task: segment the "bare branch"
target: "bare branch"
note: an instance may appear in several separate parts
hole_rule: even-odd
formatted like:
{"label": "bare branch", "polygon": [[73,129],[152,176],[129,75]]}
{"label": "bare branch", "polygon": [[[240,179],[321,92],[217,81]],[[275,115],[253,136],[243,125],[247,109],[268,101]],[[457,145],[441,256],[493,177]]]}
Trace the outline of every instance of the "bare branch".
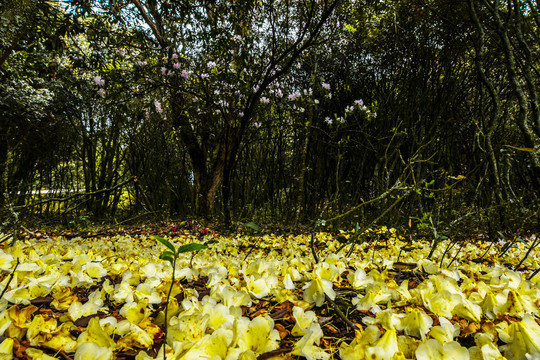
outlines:
{"label": "bare branch", "polygon": [[147,13],[144,7],[139,0],[131,0],[132,3],[136,6],[144,20],[151,29],[156,39],[163,49],[167,46],[161,34],[153,20],[150,17]]}
{"label": "bare branch", "polygon": [[105,193],[111,192],[123,186],[132,181],[135,182],[139,180],[134,176],[110,188],[102,189],[96,191],[83,193],[79,193],[69,196],[62,198],[52,198],[26,205],[22,205],[13,207],[13,209],[20,209],[35,206],[37,206],[52,202],[65,202],[73,199],[79,197],[83,197],[95,195]]}

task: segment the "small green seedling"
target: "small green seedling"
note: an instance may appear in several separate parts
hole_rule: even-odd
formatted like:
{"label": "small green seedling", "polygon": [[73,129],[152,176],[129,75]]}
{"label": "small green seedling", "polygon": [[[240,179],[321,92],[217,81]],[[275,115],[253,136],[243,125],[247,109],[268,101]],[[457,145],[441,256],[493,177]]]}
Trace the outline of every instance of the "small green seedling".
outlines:
{"label": "small green seedling", "polygon": [[164,360],[166,359],[166,351],[165,346],[167,341],[168,313],[168,308],[170,297],[175,281],[175,270],[178,257],[179,258],[180,254],[189,252],[202,250],[208,248],[208,246],[203,244],[195,243],[191,243],[179,246],[178,248],[175,248],[173,244],[167,240],[163,238],[156,235],[153,235],[154,238],[168,248],[170,250],[164,250],[159,257],[161,259],[170,262],[173,268],[172,273],[172,279],[170,288],[167,296],[165,310],[165,318],[164,337],[165,341],[163,350]]}
{"label": "small green seedling", "polygon": [[249,222],[244,225],[252,229],[253,233],[258,233],[260,229],[258,225],[253,222]]}

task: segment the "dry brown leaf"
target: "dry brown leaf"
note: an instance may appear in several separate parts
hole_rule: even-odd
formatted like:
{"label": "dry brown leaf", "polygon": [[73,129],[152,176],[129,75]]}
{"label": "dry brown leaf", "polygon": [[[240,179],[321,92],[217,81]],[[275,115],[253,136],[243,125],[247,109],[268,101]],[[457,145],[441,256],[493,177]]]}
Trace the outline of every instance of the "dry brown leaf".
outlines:
{"label": "dry brown leaf", "polygon": [[471,323],[462,329],[461,330],[461,336],[465,337],[468,336],[473,335],[481,328],[480,324],[476,323]]}
{"label": "dry brown leaf", "polygon": [[289,332],[283,325],[279,324],[275,324],[274,328],[277,330],[278,330],[281,340],[282,339],[289,335]]}

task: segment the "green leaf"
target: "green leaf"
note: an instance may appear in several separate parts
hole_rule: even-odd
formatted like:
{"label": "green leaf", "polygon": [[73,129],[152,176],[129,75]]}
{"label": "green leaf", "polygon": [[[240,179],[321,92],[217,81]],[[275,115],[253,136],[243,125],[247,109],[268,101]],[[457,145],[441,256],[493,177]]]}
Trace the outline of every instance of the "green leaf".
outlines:
{"label": "green leaf", "polygon": [[161,254],[159,257],[160,259],[168,261],[172,264],[174,264],[174,259],[171,257],[165,254]]}
{"label": "green leaf", "polygon": [[209,245],[217,243],[219,243],[219,241],[217,240],[209,240],[207,241],[203,244],[207,246]]}
{"label": "green leaf", "polygon": [[255,231],[256,232],[260,231],[259,230],[259,229],[258,225],[253,222],[249,222],[249,223],[244,224],[249,227]]}
{"label": "green leaf", "polygon": [[196,251],[208,248],[206,245],[197,243],[191,243],[179,247],[177,250],[176,254],[194,251]]}
{"label": "green leaf", "polygon": [[175,254],[173,252],[166,250],[162,252],[161,256],[165,256],[174,258],[175,256]]}
{"label": "green leaf", "polygon": [[357,31],[357,30],[353,25],[345,23],[344,26],[348,32],[353,33]]}
{"label": "green leaf", "polygon": [[174,254],[176,249],[175,249],[174,245],[167,240],[156,235],[152,235],[153,237],[164,245],[168,248],[169,248]]}

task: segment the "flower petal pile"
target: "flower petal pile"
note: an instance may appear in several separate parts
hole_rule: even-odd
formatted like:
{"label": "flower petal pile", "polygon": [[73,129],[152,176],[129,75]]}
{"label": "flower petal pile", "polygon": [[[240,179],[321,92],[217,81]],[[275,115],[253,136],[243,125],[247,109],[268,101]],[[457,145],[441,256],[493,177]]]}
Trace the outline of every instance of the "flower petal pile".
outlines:
{"label": "flower petal pile", "polygon": [[471,241],[463,245],[450,267],[443,241],[429,261],[430,244],[426,241],[406,241],[393,230],[384,228],[376,230],[387,235],[385,243],[367,242],[357,245],[350,258],[330,233],[315,234],[319,262],[314,262],[309,236],[280,236],[264,235],[255,243],[253,236],[232,236],[173,234],[168,239],[177,245],[212,239],[218,241],[196,254],[184,254],[177,260],[170,302],[166,303],[173,270],[169,263],[159,259],[163,246],[150,236],[124,236],[66,239],[60,236],[48,240],[28,239],[0,249],[0,291],[5,290],[0,301],[0,358],[50,359],[59,358],[83,359],[152,358],[183,359],[256,359],[264,354],[263,358],[350,359],[476,359],[540,359],[540,275],[530,276],[540,265],[540,254],[536,248],[521,262],[528,244],[519,242],[499,258],[495,247],[489,252],[490,244]]}

